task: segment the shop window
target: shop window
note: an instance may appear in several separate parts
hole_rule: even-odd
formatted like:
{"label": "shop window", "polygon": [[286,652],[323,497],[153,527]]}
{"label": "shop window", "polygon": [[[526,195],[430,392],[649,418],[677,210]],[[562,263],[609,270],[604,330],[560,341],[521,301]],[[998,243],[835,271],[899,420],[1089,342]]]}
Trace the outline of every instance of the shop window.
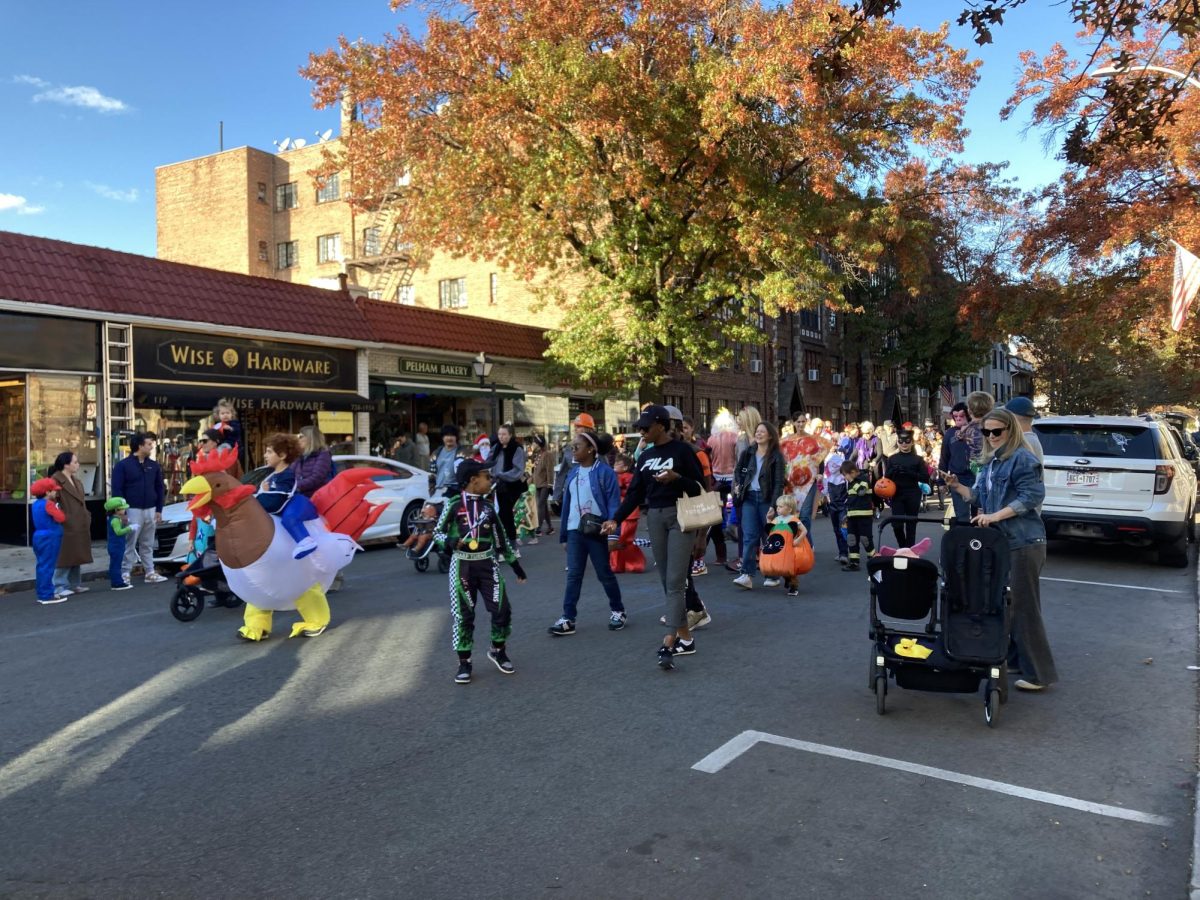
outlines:
{"label": "shop window", "polygon": [[26,465],[26,406],[25,383],[22,378],[5,378],[0,381],[0,469],[0,502],[7,501],[25,502],[29,475]]}
{"label": "shop window", "polygon": [[98,470],[99,455],[97,441],[97,376],[53,375],[29,375],[29,408],[36,411],[29,421],[30,476],[43,477],[59,453],[69,451],[75,452],[81,465],[79,476],[89,497],[103,493],[103,479]]}
{"label": "shop window", "polygon": [[443,309],[458,309],[467,307],[466,278],[456,278],[454,279],[444,279],[439,281],[439,307]]}
{"label": "shop window", "polygon": [[318,263],[340,262],[342,258],[340,234],[318,235],[317,242]]}
{"label": "shop window", "polygon": [[298,207],[298,199],[297,182],[276,185],[276,200],[275,207],[277,211],[281,211],[293,209]]}
{"label": "shop window", "polygon": [[277,243],[277,269],[286,269],[298,265],[298,241]]}
{"label": "shop window", "polygon": [[320,204],[333,201],[340,199],[340,193],[339,176],[336,172],[326,177],[324,182],[318,189],[316,195],[316,202]]}

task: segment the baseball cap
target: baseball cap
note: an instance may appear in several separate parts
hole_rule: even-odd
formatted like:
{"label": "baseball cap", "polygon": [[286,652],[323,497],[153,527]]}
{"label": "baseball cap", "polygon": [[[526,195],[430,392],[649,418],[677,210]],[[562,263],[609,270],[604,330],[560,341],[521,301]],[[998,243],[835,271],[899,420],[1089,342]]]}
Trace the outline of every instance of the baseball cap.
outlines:
{"label": "baseball cap", "polygon": [[575,418],[572,423],[573,426],[590,428],[594,430],[596,427],[594,419],[590,414],[584,413],[580,413]]}
{"label": "baseball cap", "polygon": [[672,405],[667,405],[663,407],[667,412],[671,420],[683,422],[684,417],[681,411],[676,407]]}
{"label": "baseball cap", "polygon": [[661,405],[651,404],[646,407],[634,424],[635,429],[649,428],[653,424],[657,422],[665,426],[669,426],[671,417],[667,409]]}
{"label": "baseball cap", "polygon": [[1040,418],[1031,399],[1024,396],[1018,396],[1009,400],[1004,408],[1017,415],[1030,418]]}

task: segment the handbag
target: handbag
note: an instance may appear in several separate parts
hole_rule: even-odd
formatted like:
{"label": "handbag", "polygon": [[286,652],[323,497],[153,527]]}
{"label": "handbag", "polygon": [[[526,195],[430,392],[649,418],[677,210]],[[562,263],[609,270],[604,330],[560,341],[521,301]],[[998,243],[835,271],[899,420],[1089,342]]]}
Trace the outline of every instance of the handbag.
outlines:
{"label": "handbag", "polygon": [[723,517],[723,507],[719,493],[712,491],[706,491],[694,497],[684,496],[679,498],[676,505],[677,520],[681,531],[694,531],[721,524]]}
{"label": "handbag", "polygon": [[598,515],[590,513],[583,513],[580,517],[579,529],[580,534],[589,537],[597,537],[601,536],[601,527],[604,520]]}

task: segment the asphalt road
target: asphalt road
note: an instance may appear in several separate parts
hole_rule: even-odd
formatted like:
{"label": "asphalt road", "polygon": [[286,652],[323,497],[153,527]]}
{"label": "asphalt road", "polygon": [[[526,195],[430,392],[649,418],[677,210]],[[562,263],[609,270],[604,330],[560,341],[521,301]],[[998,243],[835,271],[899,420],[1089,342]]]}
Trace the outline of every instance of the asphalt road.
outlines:
{"label": "asphalt road", "polygon": [[[211,609],[187,626],[168,615],[168,584],[121,593],[97,590],[57,606],[39,607],[28,592],[0,599],[0,897],[366,897],[393,898],[880,897],[1185,897],[1189,874],[1197,725],[1195,569],[1160,569],[1126,550],[1053,546],[1042,587],[1045,616],[1062,681],[1042,696],[1014,695],[993,730],[983,723],[981,697],[892,690],[881,718],[867,689],[867,584],[833,564],[828,520],[817,520],[817,567],[794,600],[777,590],[739,591],[718,571],[698,581],[715,621],[698,635],[698,652],[667,673],[655,667],[660,596],[655,575],[620,576],[632,621],[623,632],[608,632],[602,592],[588,576],[576,635],[559,639],[545,634],[560,610],[564,554],[548,541],[523,551],[532,580],[514,590],[513,676],[504,676],[477,651],[474,683],[455,686],[445,576],[418,573],[392,548],[373,549],[352,564],[346,589],[331,599],[335,626],[317,639],[284,640],[286,613],[263,646],[234,641],[238,613]],[[759,742],[712,774],[692,766],[747,730],[819,746]],[[999,790],[945,780],[945,771],[1002,783]],[[1112,807],[1145,813],[1150,822],[1115,818]],[[931,768],[917,774],[887,766],[897,760]],[[1068,798],[1068,806],[1040,801],[1030,790]],[[850,757],[845,750],[882,757],[885,765]]]}

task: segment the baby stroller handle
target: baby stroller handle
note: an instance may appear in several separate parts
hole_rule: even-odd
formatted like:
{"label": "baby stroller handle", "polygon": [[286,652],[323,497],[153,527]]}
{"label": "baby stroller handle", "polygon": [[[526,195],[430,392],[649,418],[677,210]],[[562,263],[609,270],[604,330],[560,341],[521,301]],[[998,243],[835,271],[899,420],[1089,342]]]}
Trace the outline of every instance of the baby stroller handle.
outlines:
{"label": "baby stroller handle", "polygon": [[[935,524],[939,526],[945,526],[946,520],[941,517],[931,517],[896,515],[888,515],[881,518],[877,525],[880,542],[882,542],[883,531],[885,526],[893,522],[915,522],[920,523]],[[961,523],[956,520],[951,520],[953,524],[957,526],[970,523]]]}

